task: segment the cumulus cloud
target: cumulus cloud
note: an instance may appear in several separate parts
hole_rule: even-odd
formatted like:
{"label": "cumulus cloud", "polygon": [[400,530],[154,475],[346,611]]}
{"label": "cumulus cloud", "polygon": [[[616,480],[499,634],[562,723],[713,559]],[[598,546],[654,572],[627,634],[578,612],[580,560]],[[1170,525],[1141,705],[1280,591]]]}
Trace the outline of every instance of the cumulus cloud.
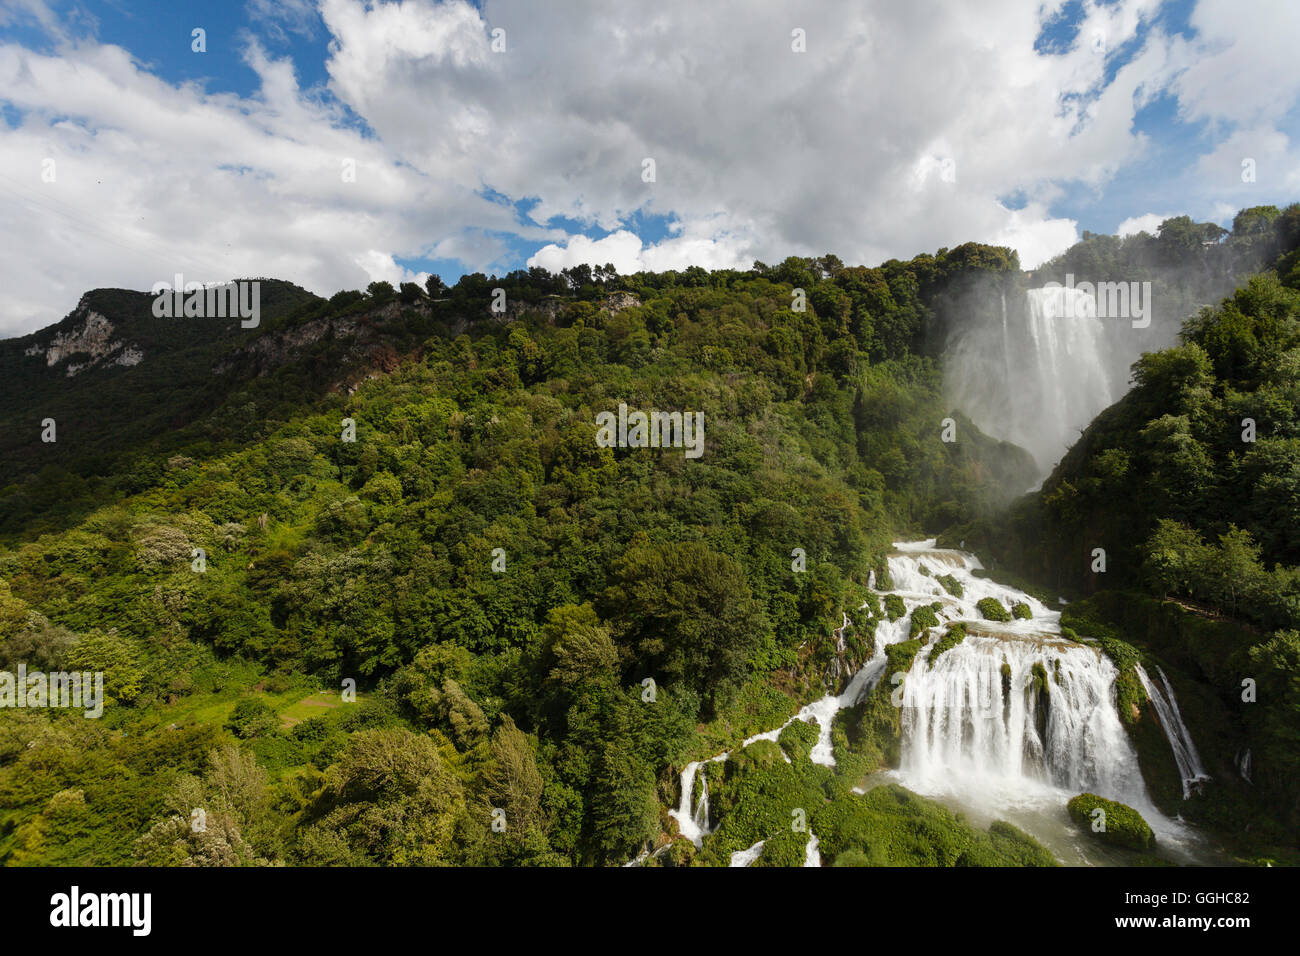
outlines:
{"label": "cumulus cloud", "polygon": [[1122,237],[1145,232],[1151,235],[1157,235],[1161,223],[1170,218],[1172,214],[1165,214],[1149,213],[1147,214],[1128,218],[1120,222],[1116,230],[1116,234]]}
{"label": "cumulus cloud", "polygon": [[[242,54],[261,84],[248,98],[165,81],[120,48],[98,42],[85,29],[73,40],[39,0],[23,0],[28,16],[58,41],[54,53],[0,42],[0,97],[15,118],[0,126],[0,228],[24,238],[5,259],[6,301],[0,335],[29,330],[59,318],[91,285],[147,286],[178,271],[198,280],[277,274],[325,294],[372,281],[414,278],[397,261],[452,258],[471,271],[504,271],[527,262],[551,268],[612,261],[620,270],[731,266],[834,251],[847,262],[873,263],[974,239],[1016,246],[1030,268],[1077,239],[1076,220],[1051,212],[1066,183],[1097,191],[1150,146],[1134,125],[1135,112],[1171,90],[1189,117],[1227,125],[1234,97],[1248,103],[1251,131],[1228,130],[1203,162],[1215,175],[1250,144],[1285,183],[1297,177],[1293,148],[1273,128],[1281,107],[1252,86],[1283,57],[1276,37],[1213,0],[1201,0],[1194,16],[1204,38],[1170,38],[1154,25],[1160,0],[1085,1],[1076,39],[1048,54],[1034,49],[1043,22],[1062,10],[1064,0],[871,6],[661,0],[651,9],[581,3],[318,0],[313,13],[297,0],[278,16],[261,0],[248,7],[269,40],[318,28],[330,37],[326,89],[300,89],[292,60],[269,54],[252,38]],[[666,238],[648,242],[634,230],[648,216],[674,223]],[[1204,61],[1214,58],[1235,77],[1230,94],[1215,87]],[[1272,76],[1284,102],[1297,84]],[[45,160],[55,161],[57,179],[42,179]],[[795,30],[802,31],[807,52],[791,49]]]}

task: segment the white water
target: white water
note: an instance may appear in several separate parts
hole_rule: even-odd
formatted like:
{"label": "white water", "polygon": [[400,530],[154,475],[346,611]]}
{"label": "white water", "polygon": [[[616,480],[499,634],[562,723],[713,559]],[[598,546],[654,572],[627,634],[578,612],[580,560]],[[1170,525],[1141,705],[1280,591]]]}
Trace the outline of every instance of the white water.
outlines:
{"label": "white water", "polygon": [[[710,833],[707,779],[707,771],[700,772],[707,762],[696,761],[688,764],[683,768],[681,780],[681,791],[678,808],[669,811],[669,815],[678,822],[680,834],[693,842],[697,848],[701,846],[703,837]],[[691,802],[696,775],[700,773],[701,785],[701,793],[692,810]],[[726,759],[727,753],[713,758],[709,762],[718,762]]]}
{"label": "white water", "polygon": [[[747,867],[752,865],[760,856],[767,840],[762,840],[747,849],[733,852],[729,861],[729,867]],[[821,860],[819,850],[819,841],[815,834],[810,832],[808,841],[806,845],[804,867],[821,867]]]}
{"label": "white water", "polygon": [[1109,332],[1106,323],[1096,316],[1095,299],[1075,288],[1028,289],[1023,308],[1009,310],[1003,295],[1000,320],[973,314],[954,330],[945,354],[945,379],[949,397],[986,433],[1028,449],[1045,475],[1089,422],[1123,394],[1127,367],[1137,356],[1128,354],[1134,343]]}
{"label": "white water", "polygon": [[[1162,849],[1186,860],[1195,860],[1198,840],[1185,825],[1160,813],[1148,798],[1133,748],[1121,724],[1115,706],[1115,666],[1098,649],[1073,642],[1060,635],[1059,613],[1023,592],[974,575],[982,567],[974,555],[954,550],[936,549],[933,540],[898,543],[888,562],[891,578],[909,613],[894,622],[879,622],[874,656],[854,675],[844,692],[807,705],[792,719],[815,720],[821,731],[811,759],[832,766],[830,731],[836,712],[853,704],[881,678],[885,665],[884,647],[908,639],[911,612],[920,605],[941,602],[940,625],[901,682],[902,753],[899,770],[882,774],[921,794],[955,804],[979,821],[1006,818],[1040,839],[1067,862],[1091,863],[1109,858],[1071,826],[1064,806],[1070,798],[1086,790],[1136,808],[1151,826]],[[683,769],[679,807],[671,812],[686,836],[699,846],[708,829],[706,790],[692,808],[695,777],[703,763],[694,761]],[[1184,746],[1192,779],[1204,772],[1166,680],[1164,693],[1151,694],[1164,727],[1178,727],[1175,754]],[[1032,619],[998,623],[983,620],[975,603],[990,596],[1009,608],[1019,602],[1030,606]],[[966,621],[969,636],[929,666],[933,644],[949,621]],[[732,855],[732,865],[748,866],[761,853],[761,843]],[[964,587],[961,599],[948,595],[936,578],[949,573]],[[1047,676],[1046,699],[1033,689],[1035,663]],[[810,837],[806,865],[820,865],[815,837]],[[776,740],[783,726],[743,741]],[[1004,687],[1003,664],[1011,671]],[[1169,721],[1158,708],[1169,707]],[[709,762],[726,760],[725,752]]]}
{"label": "white water", "polygon": [[805,867],[817,867],[821,866],[821,859],[819,849],[819,840],[815,834],[810,831],[808,840],[805,851]]}
{"label": "white water", "polygon": [[1199,792],[1202,784],[1210,779],[1203,766],[1199,755],[1179,712],[1175,695],[1162,669],[1157,668],[1163,687],[1163,691],[1152,682],[1143,667],[1139,664],[1135,669],[1138,677],[1157,713],[1161,727],[1171,746],[1182,781],[1184,799],[1188,799],[1193,792]]}
{"label": "white water", "polygon": [[1252,776],[1251,750],[1248,747],[1243,754],[1239,752],[1234,759],[1234,761],[1241,776],[1247,783],[1253,783]]}
{"label": "white water", "polygon": [[762,840],[757,842],[752,846],[744,850],[733,852],[730,858],[729,867],[746,867],[750,866],[757,860],[761,853],[766,841]]}

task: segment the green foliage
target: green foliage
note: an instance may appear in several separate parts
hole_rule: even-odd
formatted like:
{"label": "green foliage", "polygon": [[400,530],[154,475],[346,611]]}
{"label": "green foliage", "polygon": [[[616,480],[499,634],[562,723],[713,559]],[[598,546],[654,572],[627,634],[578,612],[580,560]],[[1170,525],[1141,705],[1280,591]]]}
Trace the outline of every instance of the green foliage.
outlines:
{"label": "green foliage", "polygon": [[778,737],[779,745],[792,762],[799,763],[808,759],[811,750],[818,740],[819,726],[814,722],[795,719],[784,727]]}
{"label": "green foliage", "polygon": [[[794,256],[776,267],[618,275],[611,267],[525,272],[341,292],[327,301],[266,279],[259,330],[153,321],[145,294],[98,289],[56,331],[73,331],[93,308],[147,356],[136,367],[98,366],[70,378],[39,355],[53,331],[0,344],[0,415],[6,424],[59,419],[58,459],[28,426],[0,429],[0,658],[104,671],[109,702],[102,722],[26,713],[0,725],[0,862],[70,864],[561,865],[622,863],[662,836],[673,768],[778,724],[827,690],[832,660],[870,655],[876,619],[907,614],[896,593],[858,613],[869,572],[879,593],[894,589],[883,556],[901,533],[987,522],[1034,471],[1025,453],[987,437],[948,406],[937,354],[977,288],[1015,290],[1019,266],[1011,250],[971,244],[871,269]],[[1241,612],[1281,615],[1292,579],[1252,571],[1287,559],[1300,540],[1285,519],[1295,471],[1293,289],[1264,282],[1191,325],[1186,349],[1143,360],[1132,418],[1107,425],[1095,467],[1048,488],[1064,515],[1085,516],[1122,481],[1139,481],[1138,518],[1166,499],[1179,507],[1166,516],[1218,545],[1204,585]],[[765,838],[764,863],[796,864],[807,842],[790,817],[842,804],[846,776],[897,762],[901,727],[890,697],[923,644],[914,639],[886,649],[886,679],[834,726],[840,775],[807,760],[817,728],[796,721],[779,738],[735,753],[709,785],[722,825],[698,855],[679,846],[662,855],[678,865],[716,861]],[[916,807],[876,810],[880,827],[935,826],[937,850],[923,851],[915,834],[830,848],[826,859],[1030,859],[1034,852],[1009,831],[970,832]],[[626,401],[631,408],[702,411],[708,424],[704,455],[596,445],[595,416]],[[1233,229],[1238,264],[1279,244],[1289,213],[1252,212]],[[1285,699],[1292,645],[1259,639],[1260,686]],[[1172,223],[1160,255],[1199,256],[1197,223]],[[1214,429],[1253,410],[1262,440],[1244,450]],[[1260,748],[1262,781],[1284,764],[1281,723],[1259,727],[1280,746]],[[502,322],[486,308],[496,286],[523,307]],[[213,808],[206,840],[186,826],[196,799]],[[961,443],[933,442],[934,421],[957,416]],[[934,605],[913,613],[913,637],[940,623]],[[1128,521],[1143,533],[1115,567],[1138,566],[1146,519]],[[335,702],[343,679],[362,683],[362,703]],[[809,292],[806,313],[788,309],[795,284]],[[844,611],[852,616],[840,652],[832,635]],[[805,574],[791,571],[791,548],[807,554]],[[207,553],[205,574],[190,570],[193,548]],[[356,442],[340,441],[343,418],[356,423]]]}
{"label": "green foliage", "polygon": [[1012,606],[1011,611],[1012,617],[1016,619],[1023,619],[1027,620],[1032,618],[1032,612],[1030,606],[1025,602],[1017,602]]}
{"label": "green foliage", "polygon": [[964,593],[964,589],[960,582],[951,574],[946,574],[936,579],[948,594],[959,599],[963,597]]}
{"label": "green foliage", "polygon": [[990,596],[977,601],[976,607],[984,619],[1000,622],[1008,622],[1012,619],[1012,615],[1001,602]]}
{"label": "green foliage", "polygon": [[257,737],[273,731],[279,727],[279,719],[275,711],[261,697],[249,697],[241,700],[236,704],[225,727],[240,738],[248,738]]}
{"label": "green foliage", "polygon": [[805,865],[807,844],[809,839],[809,834],[806,829],[797,831],[789,827],[779,830],[765,841],[763,848],[753,865],[757,867],[801,867]]}
{"label": "green foliage", "polygon": [[974,828],[940,804],[921,797],[895,784],[875,787],[864,795],[851,794],[823,805],[814,816],[812,826],[821,841],[821,852],[838,866],[1057,866],[1052,855],[1032,838],[1008,824],[996,821],[987,833]]}
{"label": "green foliage", "polygon": [[928,660],[928,667],[932,669],[939,657],[944,653],[961,643],[966,637],[966,627],[960,621],[949,625],[944,635],[931,648]]}
{"label": "green foliage", "polygon": [[937,627],[939,623],[935,608],[929,605],[921,605],[913,610],[910,622],[909,636],[913,638],[931,627]]}
{"label": "green foliage", "polygon": [[1155,837],[1149,826],[1139,813],[1126,805],[1088,793],[1083,793],[1071,799],[1066,806],[1072,819],[1087,833],[1100,842],[1140,851],[1152,850],[1155,845]]}

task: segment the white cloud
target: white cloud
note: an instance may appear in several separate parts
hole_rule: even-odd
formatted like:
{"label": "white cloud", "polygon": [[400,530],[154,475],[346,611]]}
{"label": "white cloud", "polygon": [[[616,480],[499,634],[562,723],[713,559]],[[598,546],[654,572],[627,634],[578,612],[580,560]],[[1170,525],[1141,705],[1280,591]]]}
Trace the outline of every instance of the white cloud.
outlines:
{"label": "white cloud", "polygon": [[1246,6],[1235,0],[1199,0],[1189,19],[1198,36],[1193,41],[1179,41],[1174,47],[1174,59],[1182,69],[1175,86],[1183,112],[1190,118],[1245,124],[1279,119],[1300,99],[1300,71],[1295,69],[1296,42],[1300,32],[1300,7],[1292,0],[1257,0]]}
{"label": "white cloud", "polygon": [[[1276,68],[1280,44],[1254,21],[1236,25],[1219,0],[1202,0],[1196,15],[1203,39],[1173,42],[1155,30],[1111,77],[1092,37],[1113,52],[1159,9],[1157,0],[1086,1],[1078,40],[1059,56],[1034,52],[1041,18],[1060,5],[1019,2],[821,6],[785,0],[757,6],[737,0],[659,0],[652,10],[600,4],[538,4],[530,0],[364,2],[319,0],[319,20],[330,35],[328,95],[299,88],[292,66],[251,44],[243,54],[260,79],[259,94],[246,98],[160,81],[123,50],[88,39],[61,40],[56,56],[0,43],[0,96],[22,113],[17,129],[0,124],[0,228],[23,237],[6,255],[0,335],[26,331],[61,317],[87,286],[145,287],[177,271],[211,281],[249,274],[284,276],[319,292],[407,278],[396,259],[456,257],[473,272],[511,269],[520,243],[545,244],[529,261],[546,266],[612,261],[621,270],[748,265],[753,260],[834,252],[846,261],[872,263],[974,239],[1014,245],[1030,268],[1076,239],[1076,222],[1049,212],[1066,182],[1097,191],[1149,146],[1134,128],[1135,111],[1175,82],[1189,113],[1223,123],[1232,106],[1197,64],[1217,56],[1234,72],[1233,97],[1244,97],[1261,74],[1249,62],[1252,49]],[[1298,177],[1292,145],[1276,138],[1264,94],[1249,99],[1252,143],[1221,137],[1226,152],[1205,168],[1225,176],[1235,151],[1253,147],[1282,185]],[[630,215],[669,216],[676,231],[649,246],[629,230]],[[610,233],[598,241],[547,225],[557,215]],[[302,0],[275,29],[310,28]],[[530,221],[492,195],[535,200]],[[791,52],[792,28],[806,30],[807,53]],[[57,162],[56,183],[39,178],[45,157]],[[642,160],[655,159],[656,182],[642,182]],[[24,0],[31,20],[49,11],[39,0]],[[504,29],[505,52],[493,52],[491,30]],[[346,160],[355,161],[356,182],[341,181]],[[996,198],[1015,194],[1024,200],[1013,210]]]}
{"label": "white cloud", "polygon": [[1021,211],[1012,211],[1008,225],[1000,232],[989,239],[992,244],[1009,246],[1018,250],[1022,268],[1034,269],[1075,243],[1079,238],[1075,220],[1046,218],[1044,210],[1039,207],[1031,207]]}
{"label": "white cloud", "polygon": [[1160,224],[1175,214],[1165,214],[1149,213],[1144,215],[1127,218],[1118,224],[1116,234],[1122,237],[1145,232],[1153,236],[1157,235]]}
{"label": "white cloud", "polygon": [[621,275],[645,271],[682,270],[695,264],[707,269],[748,269],[754,259],[744,241],[723,237],[719,239],[699,236],[678,236],[647,246],[634,234],[626,230],[619,230],[596,241],[578,234],[564,244],[548,244],[527,260],[527,266],[539,266],[554,272],[582,263],[594,265],[613,264]]}

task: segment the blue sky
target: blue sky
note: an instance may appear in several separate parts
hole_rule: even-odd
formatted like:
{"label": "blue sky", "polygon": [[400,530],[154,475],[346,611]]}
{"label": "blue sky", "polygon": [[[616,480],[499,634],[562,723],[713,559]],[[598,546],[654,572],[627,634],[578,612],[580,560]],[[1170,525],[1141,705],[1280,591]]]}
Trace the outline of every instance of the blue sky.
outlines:
{"label": "blue sky", "polygon": [[[1292,63],[1300,29],[1295,2],[1262,0],[1246,18],[1230,0],[994,0],[977,6],[949,0],[923,11],[892,3],[834,4],[664,1],[653,8],[572,3],[313,0],[181,3],[154,0],[20,0],[0,13],[0,212],[15,243],[0,270],[13,295],[0,334],[25,332],[63,316],[87,287],[145,287],[180,270],[205,281],[255,274],[284,276],[320,292],[440,274],[612,261],[622,270],[733,266],[829,251],[867,265],[972,239],[1014,245],[1030,267],[1090,231],[1132,230],[1180,212],[1228,224],[1237,207],[1300,199],[1300,84]],[[192,50],[193,29],[205,30],[206,51]],[[654,181],[642,177],[646,157],[658,164]],[[1254,163],[1255,181],[1241,181],[1245,161]]]}

